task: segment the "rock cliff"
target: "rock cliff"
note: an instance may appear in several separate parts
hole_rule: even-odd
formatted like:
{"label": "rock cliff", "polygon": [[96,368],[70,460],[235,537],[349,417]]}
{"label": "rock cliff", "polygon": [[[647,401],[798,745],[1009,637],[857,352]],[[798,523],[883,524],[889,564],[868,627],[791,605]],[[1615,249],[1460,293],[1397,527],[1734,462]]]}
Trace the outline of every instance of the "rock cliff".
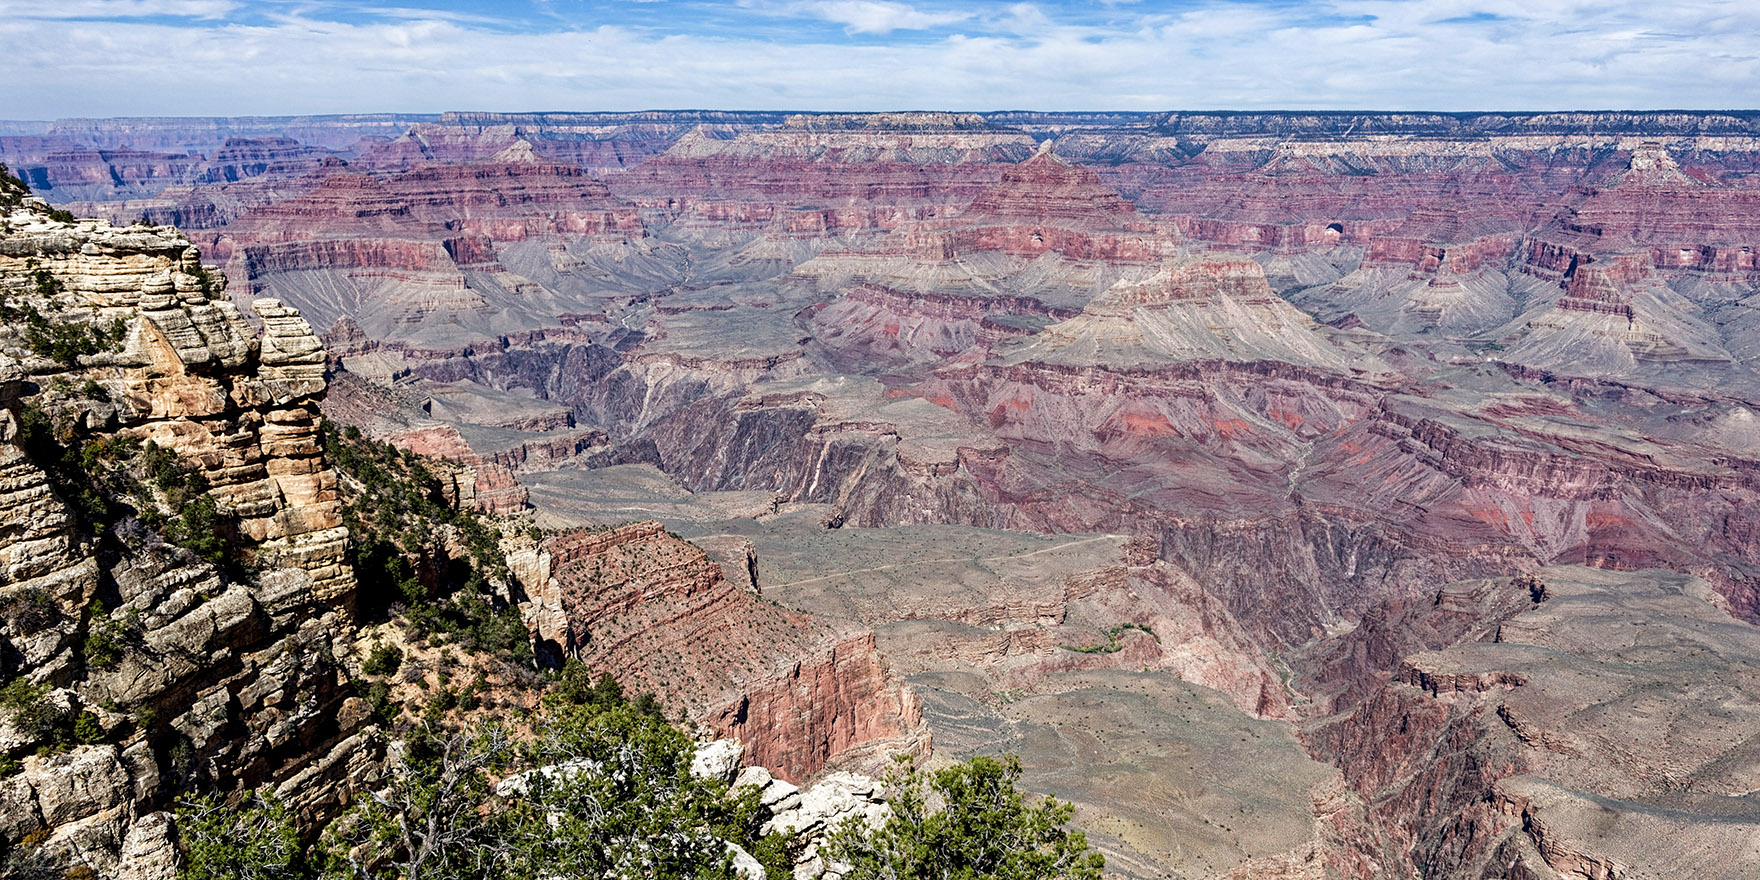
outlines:
{"label": "rock cliff", "polygon": [[751,761],[797,783],[832,765],[879,771],[896,752],[927,754],[928,738],[916,699],[875,648],[875,635],[770,604],[724,578],[721,567],[699,549],[668,534],[658,523],[636,523],[598,532],[575,532],[547,541],[544,548],[566,626],[554,636],[591,668],[608,671],[630,685],[660,693],[717,734],[741,739]]}
{"label": "rock cliff", "polygon": [[[166,845],[164,822],[154,814],[187,791],[213,786],[276,785],[301,812],[327,810],[368,768],[374,750],[333,653],[351,625],[355,580],[346,559],[336,477],[318,445],[317,402],[324,394],[324,351],[300,313],[268,299],[256,304],[260,335],[224,297],[216,274],[174,229],[57,221],[28,201],[7,215],[0,243],[0,275],[10,316],[0,348],[4,367],[5,565],[0,577],[10,720],[3,747],[14,762],[5,780],[4,838],[12,845],[27,836],[106,875]],[[146,484],[94,484],[141,469]],[[129,505],[104,490],[129,485]],[[69,737],[60,725],[90,718]]]}

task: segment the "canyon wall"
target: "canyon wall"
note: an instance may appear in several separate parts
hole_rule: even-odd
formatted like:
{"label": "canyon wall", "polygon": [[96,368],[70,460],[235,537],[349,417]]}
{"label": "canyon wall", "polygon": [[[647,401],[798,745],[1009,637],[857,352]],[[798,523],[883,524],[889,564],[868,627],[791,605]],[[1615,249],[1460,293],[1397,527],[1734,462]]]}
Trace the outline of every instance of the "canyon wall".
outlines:
{"label": "canyon wall", "polygon": [[[267,300],[256,304],[264,332],[254,331],[221,293],[187,239],[170,229],[59,223],[28,203],[5,218],[9,232],[0,240],[0,268],[10,309],[35,309],[63,327],[112,328],[118,338],[108,349],[70,357],[32,342],[28,324],[8,323],[4,342],[6,467],[4,599],[7,676],[70,719],[76,715],[96,722],[71,748],[43,746],[16,706],[4,746],[23,766],[4,781],[7,843],[31,836],[53,851],[72,850],[100,871],[127,870],[125,853],[162,858],[170,843],[160,810],[195,788],[270,785],[307,816],[334,809],[374,765],[377,746],[364,729],[370,714],[352,697],[334,653],[351,628],[355,581],[344,554],[337,481],[318,444],[317,403],[325,389],[323,349],[298,312]],[[222,574],[215,561],[165,542],[131,513],[111,523],[43,451],[42,430],[98,459],[130,441],[152,443],[201,476],[218,508],[218,523],[258,572],[249,579]]]}
{"label": "canyon wall", "polygon": [[590,668],[610,673],[633,689],[651,691],[718,736],[740,739],[751,762],[797,784],[831,766],[879,772],[895,753],[927,755],[930,742],[913,692],[894,674],[876,648],[874,635],[771,604],[725,578],[720,565],[697,548],[667,533],[658,522],[626,524],[602,531],[566,533],[543,543],[552,586],[566,624],[550,637]]}

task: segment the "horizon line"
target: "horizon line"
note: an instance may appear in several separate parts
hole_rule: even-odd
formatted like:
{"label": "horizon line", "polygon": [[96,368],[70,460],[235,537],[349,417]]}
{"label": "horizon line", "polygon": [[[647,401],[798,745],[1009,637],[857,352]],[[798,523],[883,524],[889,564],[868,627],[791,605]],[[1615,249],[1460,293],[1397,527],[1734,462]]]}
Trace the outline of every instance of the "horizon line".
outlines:
{"label": "horizon line", "polygon": [[383,117],[432,117],[482,115],[522,116],[684,114],[860,116],[902,114],[951,114],[985,116],[1026,113],[1053,116],[1097,115],[1150,116],[1185,113],[1227,115],[1354,115],[1365,116],[1402,114],[1464,117],[1469,116],[1577,114],[1594,115],[1619,114],[1646,115],[1681,114],[1724,114],[1760,117],[1760,108],[1583,108],[1447,110],[1416,108],[1346,109],[1277,108],[1273,109],[1201,108],[1169,108],[1154,110],[1097,109],[1055,110],[1020,107],[983,110],[960,110],[941,108],[904,108],[853,110],[833,110],[798,108],[778,109],[682,107],[629,110],[579,109],[511,110],[478,109],[434,111],[401,111],[389,110],[322,113],[95,115],[58,116],[51,118],[0,117],[0,123],[53,123],[86,120],[180,120],[257,119],[266,120]]}

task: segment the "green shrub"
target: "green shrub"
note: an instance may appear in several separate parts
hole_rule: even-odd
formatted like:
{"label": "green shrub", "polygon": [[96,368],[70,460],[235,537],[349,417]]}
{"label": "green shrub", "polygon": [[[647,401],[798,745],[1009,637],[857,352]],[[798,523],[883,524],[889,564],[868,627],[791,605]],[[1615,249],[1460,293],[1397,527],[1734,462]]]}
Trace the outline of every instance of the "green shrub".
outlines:
{"label": "green shrub", "polygon": [[33,685],[23,678],[17,678],[0,688],[0,708],[10,712],[13,729],[27,742],[37,745],[39,753],[46,754],[60,751],[76,742],[74,713],[49,701],[46,696],[48,685]]}
{"label": "green shrub", "polygon": [[[64,291],[65,287],[62,281],[48,270],[39,268],[32,271],[33,290],[38,296],[47,297],[52,297]],[[34,311],[34,306],[26,306],[33,311],[27,313],[27,317],[34,314],[39,321],[44,320],[40,314]]]}
{"label": "green shrub", "polygon": [[395,646],[376,643],[375,642],[362,666],[362,672],[367,675],[378,676],[387,676],[395,673],[400,668],[404,656],[403,651]]}
{"label": "green shrub", "polygon": [[216,499],[211,494],[202,494],[182,506],[166,534],[168,540],[193,552],[201,559],[218,567],[225,563],[228,550],[228,543],[222,531],[222,520]]}
{"label": "green shrub", "polygon": [[[46,315],[33,304],[27,303],[20,308],[7,308],[4,316],[9,322],[23,322],[25,346],[34,353],[69,368],[77,367],[79,357],[117,350],[126,335],[126,325],[120,318],[103,325],[67,318],[58,314],[51,299],[51,314]],[[45,269],[36,269],[32,274],[35,294],[49,299],[65,291],[64,284],[54,275]]]}
{"label": "green shrub", "polygon": [[72,730],[73,739],[80,744],[96,744],[104,742],[107,737],[95,714],[89,711],[81,711],[75,719]]}
{"label": "green shrub", "polygon": [[[360,587],[357,595],[362,615],[374,616],[401,609],[416,640],[432,644],[454,641],[466,649],[490,654],[508,663],[528,667],[535,663],[530,634],[518,609],[493,593],[492,582],[511,578],[500,545],[500,531],[482,513],[455,508],[446,498],[446,484],[424,456],[367,438],[355,426],[339,427],[326,423],[322,432],[327,456],[334,466],[362,488],[360,495],[344,507],[342,520],[350,535],[350,558]],[[466,551],[456,559],[448,548],[462,542]]]}
{"label": "green shrub", "polygon": [[12,174],[10,170],[4,163],[0,163],[0,207],[14,207],[20,204],[24,198],[30,195],[31,191],[23,179]]}
{"label": "green shrub", "polygon": [[[133,438],[104,436],[87,438],[67,419],[59,419],[32,402],[19,410],[19,442],[33,461],[48,474],[52,486],[94,536],[99,536],[131,512],[167,541],[190,550],[205,561],[220,567],[237,556],[232,550],[232,530],[200,469],[181,459],[175,451]],[[162,507],[173,511],[169,516],[160,512]]]}
{"label": "green shrub", "polygon": [[388,723],[394,721],[401,713],[401,706],[392,699],[390,685],[384,681],[373,681],[362,687],[357,684],[356,693],[368,704],[374,716],[382,722]]}
{"label": "green shrub", "polygon": [[606,709],[627,704],[622,685],[608,674],[601,673],[595,681],[584,664],[571,657],[553,676],[543,698],[544,705],[553,710],[569,706],[581,706],[599,709]]}
{"label": "green shrub", "polygon": [[34,685],[22,678],[15,678],[0,689],[0,707],[12,713],[12,727],[28,743],[56,743],[56,734],[65,722],[65,712],[43,697],[49,692],[49,685]]}
{"label": "green shrub", "polygon": [[90,613],[90,622],[83,644],[83,654],[88,666],[99,669],[108,669],[117,665],[130,646],[142,639],[138,612],[132,609],[121,619],[107,612],[102,600],[94,600]]}
{"label": "green shrub", "polygon": [[296,822],[283,803],[271,794],[257,792],[244,804],[230,805],[215,797],[186,801],[176,809],[176,825],[182,859],[178,880],[293,880],[310,876]]}
{"label": "green shrub", "polygon": [[[373,791],[321,834],[316,845],[305,848],[287,807],[259,792],[231,804],[212,798],[185,801],[175,811],[182,860],[178,880],[274,880],[526,877],[638,877],[653,880],[734,880],[728,842],[755,856],[770,878],[791,877],[798,844],[780,834],[763,834],[759,791],[690,773],[695,746],[689,734],[628,704],[616,682],[602,675],[595,680],[576,662],[556,673],[534,728],[519,732],[488,722],[453,728],[432,717],[406,731],[399,764]],[[851,865],[850,880],[953,878],[968,880],[1098,880],[1105,862],[1080,833],[1066,829],[1071,805],[1049,798],[1033,801],[1017,790],[1019,762],[1012,758],[978,758],[934,774],[903,768],[890,779],[895,818],[878,830],[851,823],[836,831],[825,852]],[[524,771],[561,766],[578,768],[573,772],[526,774],[522,790],[501,796],[493,783]]]}
{"label": "green shrub", "polygon": [[191,499],[209,491],[210,485],[204,474],[195,466],[187,462],[173,450],[148,440],[140,450],[140,465],[150,483],[164,495],[168,504],[175,509]]}
{"label": "green shrub", "polygon": [[106,525],[114,519],[116,512],[105,491],[101,489],[88,466],[80,439],[71,426],[61,423],[39,406],[27,404],[18,412],[19,444],[33,461],[46,472],[57,494],[72,508],[74,513],[88,525]]}
{"label": "green shrub", "polygon": [[845,880],[908,880],[953,877],[978,880],[1100,880],[1105,857],[1091,850],[1083,833],[1065,828],[1074,807],[1049,796],[1030,805],[1016,786],[1021,772],[1018,758],[980,756],[930,775],[912,767],[889,777],[893,817],[879,829],[870,829],[855,819],[845,823],[826,844],[827,858],[849,864]]}
{"label": "green shrub", "polygon": [[1159,643],[1159,638],[1149,626],[1132,622],[1128,622],[1117,625],[1106,630],[1107,642],[1084,646],[1064,646],[1070,650],[1081,653],[1096,654],[1106,654],[1115,653],[1121,650],[1123,646],[1120,636],[1129,631],[1136,630],[1149,635]]}
{"label": "green shrub", "polygon": [[45,592],[36,588],[30,588],[10,596],[0,603],[0,618],[22,634],[28,635],[44,630],[58,622],[62,615],[59,604]]}
{"label": "green shrub", "polygon": [[[524,736],[492,723],[456,729],[429,722],[416,728],[404,743],[404,761],[384,789],[336,826],[346,830],[331,838],[329,852],[344,852],[364,870],[354,876],[376,880],[407,877],[627,877],[660,880],[732,880],[734,876],[726,842],[736,843],[758,858],[770,877],[791,877],[794,852],[784,837],[759,834],[761,815],[755,787],[734,793],[722,779],[701,779],[689,772],[695,746],[688,734],[624,706],[568,706],[547,711],[537,729]],[[505,797],[496,795],[490,782],[525,770],[568,764],[598,768],[594,771],[527,775],[523,792]]]}
{"label": "green shrub", "polygon": [[206,296],[212,296],[215,292],[215,287],[213,277],[206,267],[197,262],[190,270],[189,274],[195,277],[198,283],[199,290]]}

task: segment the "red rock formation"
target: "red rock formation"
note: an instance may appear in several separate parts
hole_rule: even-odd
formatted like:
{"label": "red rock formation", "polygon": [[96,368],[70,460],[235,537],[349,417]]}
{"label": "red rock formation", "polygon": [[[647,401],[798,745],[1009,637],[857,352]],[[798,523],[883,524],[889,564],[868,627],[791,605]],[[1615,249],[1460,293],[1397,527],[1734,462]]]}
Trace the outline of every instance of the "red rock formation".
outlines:
{"label": "red rock formation", "polygon": [[[995,342],[1010,330],[992,320],[992,316],[1030,316],[1042,318],[1066,318],[1075,316],[1074,310],[1056,308],[1027,297],[991,297],[935,292],[908,292],[864,282],[848,290],[843,299],[811,314],[820,340],[831,346],[856,348],[868,357],[914,357],[918,355],[945,356],[957,354],[981,342]],[[1026,333],[1025,326],[1016,326],[1017,332]]]}
{"label": "red rock formation", "polygon": [[425,455],[441,458],[464,465],[467,471],[461,476],[461,488],[467,488],[469,492],[461,493],[460,501],[487,513],[503,515],[529,509],[529,492],[520,484],[510,468],[503,463],[485,460],[470,448],[456,429],[449,426],[433,426],[396,434],[388,438],[394,445]]}
{"label": "red rock formation", "polygon": [[479,233],[495,241],[518,241],[548,232],[580,235],[641,234],[642,223],[634,208],[614,198],[601,183],[590,178],[577,166],[523,162],[430,166],[397,175],[386,181],[387,190],[408,202],[411,217],[421,221],[444,224],[451,229]]}
{"label": "red rock formation", "polygon": [[389,231],[410,217],[410,206],[378,177],[359,173],[332,173],[320,180],[316,188],[301,196],[258,208],[242,219],[231,231],[235,237],[249,237],[261,240],[298,240],[335,234],[337,225],[356,233],[372,230]]}
{"label": "red rock formation", "polygon": [[749,762],[768,768],[782,778],[799,781],[830,765],[877,767],[885,764],[891,754],[912,753],[926,757],[929,745],[915,693],[900,684],[877,649],[873,632],[856,633],[798,661],[772,679],[755,683],[736,701],[713,712],[704,721],[717,735],[738,738],[746,745]]}
{"label": "red rock formation", "polygon": [[877,766],[889,751],[927,752],[928,742],[915,697],[877,653],[872,632],[854,631],[770,604],[728,583],[717,564],[695,547],[667,534],[658,523],[637,523],[598,532],[569,532],[545,542],[569,625],[570,647],[590,669],[608,672],[632,689],[655,691],[721,736],[739,736],[752,760],[793,781],[801,781],[828,766]]}
{"label": "red rock formation", "polygon": [[[616,200],[598,183],[573,166],[518,162],[426,167],[388,177],[354,173],[330,174],[308,194],[256,209],[226,230],[230,238],[248,242],[274,242],[348,235],[443,239],[454,249],[478,235],[494,241],[519,241],[539,234],[640,234],[641,223],[633,208]],[[480,245],[461,262],[493,262]]]}
{"label": "red rock formation", "polygon": [[1531,249],[1531,261],[1540,271],[1561,274],[1569,271],[1566,255],[1582,263],[1590,255],[1644,252],[1654,268],[1663,271],[1709,273],[1752,280],[1760,268],[1760,190],[1708,184],[1685,173],[1666,150],[1653,143],[1635,149],[1625,170],[1609,177],[1605,186],[1578,188],[1571,203],[1540,231]]}
{"label": "red rock formation", "polygon": [[1629,258],[1608,262],[1599,262],[1580,266],[1572,273],[1566,288],[1566,296],[1557,301],[1557,307],[1561,309],[1617,315],[1631,321],[1634,317],[1630,287],[1645,276],[1647,267],[1641,262]]}
{"label": "red rock formation", "polygon": [[1071,260],[1090,260],[1113,263],[1146,262],[1167,255],[1171,230],[1161,229],[1145,221],[1126,200],[1104,184],[1092,170],[1071,164],[1056,156],[1048,141],[1035,156],[1003,172],[1002,179],[976,196],[954,219],[929,223],[906,233],[909,252],[942,261],[966,253],[994,251],[1029,257],[1053,251]]}
{"label": "red rock formation", "polygon": [[230,183],[257,177],[285,178],[302,176],[319,170],[331,153],[286,137],[264,138],[231,138],[208,161],[195,176],[194,183],[205,184]]}
{"label": "red rock formation", "polygon": [[[1552,567],[1513,580],[1450,585],[1432,603],[1413,603],[1345,642],[1396,642],[1378,657],[1399,657],[1392,682],[1376,686],[1353,708],[1307,726],[1310,749],[1339,764],[1350,787],[1368,796],[1375,822],[1405,844],[1399,849],[1417,872],[1470,876],[1614,876],[1639,866],[1660,876],[1744,877],[1753,872],[1758,859],[1734,841],[1755,836],[1748,818],[1736,820],[1725,808],[1746,783],[1699,770],[1722,761],[1732,741],[1720,732],[1728,720],[1704,707],[1703,675],[1738,683],[1752,663],[1753,628],[1730,624],[1709,602],[1706,584],[1669,572],[1620,573]],[[1631,663],[1645,650],[1683,651],[1675,639],[1689,632],[1691,662]]]}
{"label": "red rock formation", "polygon": [[[1011,456],[998,471],[973,470],[1010,525],[1055,531],[1122,530],[1159,534],[1164,554],[1222,593],[1243,624],[1285,633],[1300,605],[1267,598],[1267,571],[1283,572],[1275,587],[1353,605],[1366,594],[1334,591],[1326,577],[1362,578],[1362,558],[1318,580],[1308,580],[1315,558],[1266,534],[1342,529],[1367,535],[1389,565],[1438,565],[1463,574],[1521,559],[1631,567],[1661,565],[1707,571],[1714,555],[1745,558],[1760,546],[1743,510],[1759,488],[1750,470],[1690,455],[1664,462],[1612,436],[1584,437],[1565,427],[1547,434],[1522,415],[1435,411],[1367,384],[1283,365],[1191,363],[1149,371],[1025,363],[948,368],[918,393],[945,396],[953,407],[988,425],[1011,447],[1035,444],[1038,457]],[[1755,608],[1755,586],[1735,571],[1711,577],[1735,608]],[[1110,474],[1128,466],[1129,483],[1110,489]],[[1060,463],[1056,471],[1035,469],[1047,456]],[[1262,471],[1258,461],[1301,462]]]}
{"label": "red rock formation", "polygon": [[1000,181],[973,199],[965,213],[999,218],[1068,223],[1093,228],[1109,228],[1128,220],[1135,213],[1134,206],[1102,183],[1094,171],[1062,160],[1051,151],[1047,142],[1046,147],[1027,160],[1004,171]]}
{"label": "red rock formation", "polygon": [[[858,165],[785,159],[756,160],[721,157],[677,158],[662,156],[607,181],[615,194],[642,207],[659,209],[693,223],[765,225],[781,218],[785,225],[804,216],[811,222],[804,229],[796,225],[792,232],[812,231],[822,226],[826,232],[892,229],[902,221],[951,213],[996,178],[991,166],[956,166],[869,162]],[[806,215],[793,213],[803,203],[802,194],[811,194],[809,203],[825,207]]]}

